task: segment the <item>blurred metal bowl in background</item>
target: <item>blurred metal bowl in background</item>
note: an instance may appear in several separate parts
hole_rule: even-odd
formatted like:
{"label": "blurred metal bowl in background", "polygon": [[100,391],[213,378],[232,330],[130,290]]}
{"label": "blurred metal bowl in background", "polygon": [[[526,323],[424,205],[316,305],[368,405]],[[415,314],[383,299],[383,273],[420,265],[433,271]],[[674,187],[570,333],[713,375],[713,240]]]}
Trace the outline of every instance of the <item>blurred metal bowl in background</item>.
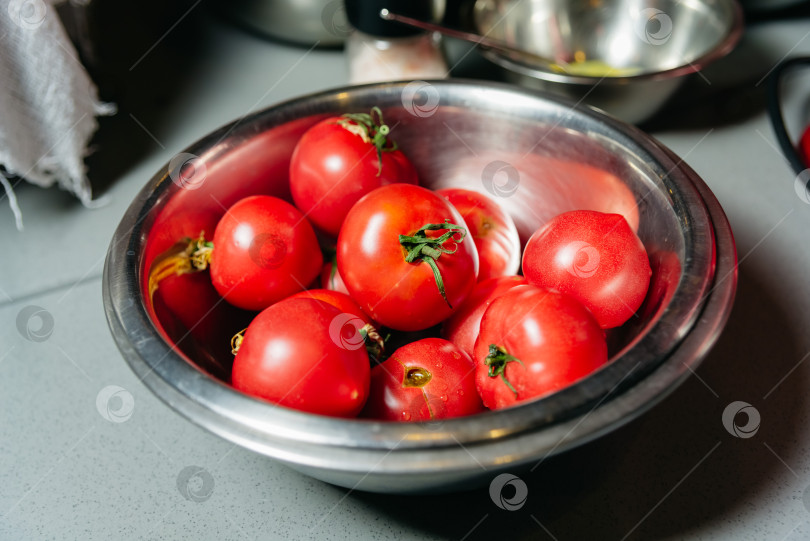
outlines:
{"label": "blurred metal bowl in background", "polygon": [[304,46],[340,47],[351,30],[345,12],[342,0],[217,0],[216,7],[244,26],[269,37]]}
{"label": "blurred metal bowl in background", "polygon": [[[110,244],[104,271],[103,296],[108,323],[121,352],[139,378],[172,409],[215,434],[330,483],[365,491],[411,493],[429,490],[451,490],[486,483],[505,470],[514,471],[592,439],[631,420],[655,404],[689,376],[715,342],[729,314],[736,287],[736,253],[731,231],[720,205],[700,178],[676,156],[639,130],[593,110],[544,94],[504,85],[449,80],[350,87],[299,98],[253,114],[204,137],[155,174],[130,205]],[[457,186],[477,190],[494,198],[514,217],[523,240],[556,213],[579,208],[622,213],[636,229],[648,252],[653,270],[650,290],[638,315],[609,338],[611,362],[592,375],[552,395],[508,409],[431,423],[398,423],[329,418],[278,407],[235,391],[227,382],[230,359],[213,354],[222,346],[184,332],[171,312],[159,314],[146,293],[150,266],[182,236],[196,237],[201,230],[211,232],[227,208],[246,195],[260,193],[288,196],[289,157],[302,132],[328,115],[369,110],[373,105],[381,108],[397,142],[414,164],[424,185],[431,188]],[[175,175],[181,158],[194,165],[194,177]],[[227,328],[233,321],[216,322]]]}
{"label": "blurred metal bowl in background", "polygon": [[553,71],[508,57],[493,50],[482,49],[484,56],[503,69],[507,78],[522,85],[558,93],[600,108],[627,122],[638,123],[647,119],[660,109],[689,74],[702,70],[705,66],[729,53],[739,40],[743,30],[742,10],[736,0],[476,0],[473,10],[473,19],[478,33],[545,57],[569,63],[569,73]]}

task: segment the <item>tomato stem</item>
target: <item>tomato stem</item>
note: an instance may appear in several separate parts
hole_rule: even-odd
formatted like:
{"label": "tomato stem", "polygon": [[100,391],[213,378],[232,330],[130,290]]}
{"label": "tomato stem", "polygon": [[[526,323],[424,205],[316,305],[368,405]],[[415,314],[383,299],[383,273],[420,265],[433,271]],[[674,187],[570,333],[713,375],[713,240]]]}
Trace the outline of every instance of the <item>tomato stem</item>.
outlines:
{"label": "tomato stem", "polygon": [[[445,223],[431,224],[426,224],[411,236],[399,235],[399,242],[406,251],[405,261],[409,263],[419,261],[427,263],[433,272],[434,278],[440,293],[449,307],[453,308],[446,295],[443,278],[436,262],[442,254],[454,254],[467,233],[465,228],[445,220]],[[426,231],[447,230],[447,232],[438,237],[428,237]],[[454,243],[451,248],[445,248],[444,244],[451,239]]]}
{"label": "tomato stem", "polygon": [[370,358],[380,363],[385,350],[385,342],[374,326],[369,323],[363,326],[359,331],[365,342],[365,346]]}
{"label": "tomato stem", "polygon": [[231,340],[231,351],[233,355],[237,354],[242,344],[244,339],[244,335],[247,328],[240,331],[233,336]]}
{"label": "tomato stem", "polygon": [[148,291],[150,298],[158,288],[161,281],[166,278],[173,275],[177,276],[190,273],[202,271],[208,267],[213,249],[213,243],[205,240],[203,230],[197,239],[185,238],[177,243],[154,261],[149,272]]}
{"label": "tomato stem", "polygon": [[505,371],[506,367],[509,362],[517,362],[523,365],[521,360],[507,353],[505,349],[494,344],[490,344],[489,348],[489,352],[484,361],[489,368],[488,373],[489,378],[499,376],[513,393],[517,398],[518,393],[513,386],[508,380],[505,375]]}
{"label": "tomato stem", "polygon": [[387,137],[390,133],[390,127],[384,123],[382,113],[379,107],[376,106],[372,108],[370,113],[345,113],[338,122],[342,127],[359,136],[366,142],[372,144],[376,149],[378,161],[378,169],[377,176],[380,177],[382,170],[382,152],[392,152],[398,149],[397,143]]}
{"label": "tomato stem", "polygon": [[432,374],[426,368],[417,366],[413,367],[406,366],[405,374],[402,383],[402,387],[412,387],[423,388],[432,378]]}

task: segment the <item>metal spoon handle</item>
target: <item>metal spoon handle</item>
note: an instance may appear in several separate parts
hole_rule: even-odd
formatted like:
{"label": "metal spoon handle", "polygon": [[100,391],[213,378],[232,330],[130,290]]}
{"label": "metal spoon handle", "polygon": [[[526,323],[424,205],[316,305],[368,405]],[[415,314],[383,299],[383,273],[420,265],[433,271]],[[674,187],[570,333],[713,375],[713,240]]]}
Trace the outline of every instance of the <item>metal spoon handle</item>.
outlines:
{"label": "metal spoon handle", "polygon": [[431,31],[484,46],[503,53],[518,61],[528,62],[556,71],[565,71],[566,62],[554,61],[547,58],[522,49],[515,48],[501,41],[492,39],[486,36],[450,28],[402,15],[394,13],[387,9],[382,9],[379,16],[385,20],[393,21],[424,30]]}

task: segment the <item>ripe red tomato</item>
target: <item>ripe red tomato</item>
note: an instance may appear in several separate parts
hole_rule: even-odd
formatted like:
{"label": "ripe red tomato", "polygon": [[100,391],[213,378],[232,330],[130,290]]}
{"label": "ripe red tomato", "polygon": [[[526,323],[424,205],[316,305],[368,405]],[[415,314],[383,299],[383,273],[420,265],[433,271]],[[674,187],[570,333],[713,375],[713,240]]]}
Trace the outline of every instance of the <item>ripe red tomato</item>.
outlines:
{"label": "ripe red tomato", "polygon": [[323,266],[320,276],[320,284],[321,288],[336,291],[347,294],[349,293],[337,268],[336,261],[327,261]]}
{"label": "ripe red tomato", "polygon": [[493,200],[479,192],[457,188],[447,188],[436,191],[450,201],[463,217],[478,251],[479,261],[479,282],[495,277],[517,274],[521,261],[521,245],[517,229],[511,217]]}
{"label": "ripe red tomato", "polygon": [[234,204],[218,223],[214,235],[210,266],[211,279],[219,294],[232,304],[245,309],[258,311],[302,289],[317,277],[323,262],[321,251],[313,229],[298,209],[283,200],[269,196],[252,196],[243,199]]}
{"label": "ripe red tomato", "polygon": [[339,309],[323,301],[310,298],[296,298],[282,300],[258,314],[246,331],[235,358],[232,373],[232,384],[236,389],[279,405],[313,413],[343,417],[354,417],[362,409],[368,396],[370,375],[369,360],[365,348],[352,345],[346,347],[335,333],[334,323],[344,315]]}
{"label": "ripe red tomato", "polygon": [[581,210],[560,214],[534,233],[527,243],[523,257],[523,273],[531,284],[556,290],[572,295],[591,311],[603,329],[620,326],[636,312],[644,300],[650,283],[651,267],[644,246],[621,215]]}
{"label": "ripe red tomato", "polygon": [[469,415],[484,411],[475,383],[475,366],[469,356],[448,341],[438,338],[426,338],[406,345],[396,350],[389,359],[371,370],[371,389],[368,401],[360,416],[377,419],[395,421],[427,421]]}
{"label": "ripe red tomato", "polygon": [[373,191],[358,201],[347,216],[338,239],[337,252],[338,269],[351,295],[366,313],[382,325],[404,331],[421,330],[439,323],[452,313],[453,307],[461,304],[476,283],[478,260],[474,243],[464,230],[462,218],[447,200],[424,188],[407,184],[392,184]]}
{"label": "ripe red tomato", "polygon": [[481,319],[486,309],[492,301],[514,287],[528,283],[523,276],[502,276],[478,282],[462,305],[442,324],[442,336],[470,355],[474,354],[475,341],[479,333]]}
{"label": "ripe red tomato", "polygon": [[485,405],[492,410],[507,407],[518,402],[542,396],[565,387],[588,375],[607,362],[607,347],[603,332],[589,311],[571,296],[530,285],[522,285],[512,289],[493,301],[484,313],[475,347],[476,377],[477,387]]}
{"label": "ripe red tomato", "polygon": [[290,167],[290,186],[294,202],[316,226],[335,237],[339,234],[342,223],[350,209],[362,196],[376,188],[394,183],[419,184],[416,170],[407,158],[388,137],[389,129],[383,122],[379,109],[375,108],[371,114],[352,114],[326,119],[315,125],[304,134],[293,151]]}

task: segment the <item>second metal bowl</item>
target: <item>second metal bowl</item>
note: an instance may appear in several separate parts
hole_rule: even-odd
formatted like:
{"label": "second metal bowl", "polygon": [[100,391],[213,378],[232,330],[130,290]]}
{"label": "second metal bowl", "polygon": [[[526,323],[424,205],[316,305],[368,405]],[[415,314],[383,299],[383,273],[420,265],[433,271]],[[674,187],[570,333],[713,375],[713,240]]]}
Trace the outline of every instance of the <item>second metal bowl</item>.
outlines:
{"label": "second metal bowl", "polygon": [[663,105],[689,74],[702,70],[705,66],[729,53],[740,39],[743,29],[742,11],[736,0],[553,0],[476,0],[473,17],[478,33],[545,57],[569,63],[569,74],[518,61],[493,50],[484,50],[484,56],[503,69],[508,78],[519,84],[564,95],[600,108],[627,122],[637,123],[647,119]]}

